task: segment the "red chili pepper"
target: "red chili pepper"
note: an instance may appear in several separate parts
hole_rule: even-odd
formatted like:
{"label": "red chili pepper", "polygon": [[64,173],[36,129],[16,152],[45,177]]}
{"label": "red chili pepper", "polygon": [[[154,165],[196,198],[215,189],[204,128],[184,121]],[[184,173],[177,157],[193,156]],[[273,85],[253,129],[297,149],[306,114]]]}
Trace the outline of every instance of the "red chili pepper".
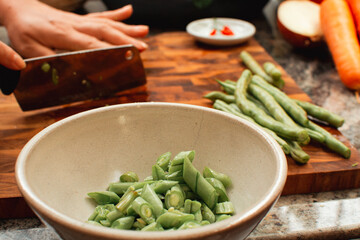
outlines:
{"label": "red chili pepper", "polygon": [[215,29],[214,28],[210,34],[212,36],[214,36],[215,35],[217,30]]}
{"label": "red chili pepper", "polygon": [[224,26],[222,30],[221,31],[222,34],[225,35],[229,35],[227,36],[234,35],[233,31],[227,26]]}

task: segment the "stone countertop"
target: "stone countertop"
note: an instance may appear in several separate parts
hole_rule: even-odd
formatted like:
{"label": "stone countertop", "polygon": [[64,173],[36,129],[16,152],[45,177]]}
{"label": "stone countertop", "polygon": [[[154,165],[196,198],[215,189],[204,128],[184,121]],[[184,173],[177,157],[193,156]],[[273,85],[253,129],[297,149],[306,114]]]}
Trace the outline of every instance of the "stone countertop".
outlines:
{"label": "stone countertop", "polygon": [[[296,195],[282,196],[274,207],[247,239],[351,239],[360,238],[360,189],[342,191]],[[309,95],[313,102],[343,116],[347,122],[339,129],[360,152],[360,104],[356,102],[355,94],[344,87],[337,74],[334,65],[326,48],[308,51],[301,51],[293,49],[276,34],[272,34],[269,26],[263,19],[252,21],[258,29],[255,37],[278,63],[289,73],[300,87]],[[25,219],[6,219],[0,220],[0,240],[15,239],[52,239],[56,240],[60,239],[52,229],[44,225],[36,218],[29,218]]]}

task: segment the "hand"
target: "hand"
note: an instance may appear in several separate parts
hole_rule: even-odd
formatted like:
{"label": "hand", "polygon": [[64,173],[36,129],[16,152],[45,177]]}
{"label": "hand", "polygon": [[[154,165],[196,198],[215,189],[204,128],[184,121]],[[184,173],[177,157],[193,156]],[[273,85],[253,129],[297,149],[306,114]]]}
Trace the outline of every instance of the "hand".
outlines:
{"label": "hand", "polygon": [[69,12],[62,11],[51,7],[36,0],[20,1],[10,1],[4,0],[9,7],[1,10],[4,14],[1,19],[8,32],[8,35],[13,48],[25,58],[54,54],[56,50],[75,50],[90,49],[113,46],[115,45],[132,44],[141,51],[147,49],[147,44],[135,38],[147,36],[148,30],[148,26],[140,25],[129,25],[119,22],[130,17],[133,10],[131,4],[116,10],[84,15],[79,15]]}
{"label": "hand", "polygon": [[15,70],[19,70],[24,68],[26,64],[25,63],[23,59],[11,48],[2,42],[0,40],[0,65],[2,65],[8,68]]}

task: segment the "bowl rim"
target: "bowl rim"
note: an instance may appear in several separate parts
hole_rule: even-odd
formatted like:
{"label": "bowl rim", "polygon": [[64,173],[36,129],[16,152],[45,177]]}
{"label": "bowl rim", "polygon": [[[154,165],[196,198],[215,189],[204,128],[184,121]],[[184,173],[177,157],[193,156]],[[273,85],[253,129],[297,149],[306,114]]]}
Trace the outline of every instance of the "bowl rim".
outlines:
{"label": "bowl rim", "polygon": [[[100,238],[126,237],[126,239],[151,239],[158,238],[175,239],[184,238],[193,239],[227,231],[232,230],[243,223],[248,221],[270,208],[274,205],[281,193],[287,177],[287,160],[279,144],[267,133],[255,124],[228,113],[207,107],[183,103],[157,102],[142,102],[140,103],[133,103],[119,104],[97,108],[78,113],[58,121],[45,128],[29,140],[21,151],[17,159],[15,167],[15,175],[17,184],[22,195],[31,208],[40,219],[48,219],[51,221],[64,226],[75,231],[87,233]],[[89,115],[110,111],[117,109],[133,108],[134,107],[138,108],[145,107],[178,107],[188,109],[192,109],[209,112],[240,122],[248,127],[255,133],[260,135],[266,140],[273,150],[278,160],[277,177],[267,194],[254,208],[242,214],[236,214],[230,218],[219,222],[204,226],[200,228],[183,230],[179,236],[179,231],[152,232],[149,236],[148,232],[144,232],[114,229],[94,226],[63,214],[48,206],[33,192],[26,178],[26,157],[32,152],[32,146],[58,127],[69,122]]]}

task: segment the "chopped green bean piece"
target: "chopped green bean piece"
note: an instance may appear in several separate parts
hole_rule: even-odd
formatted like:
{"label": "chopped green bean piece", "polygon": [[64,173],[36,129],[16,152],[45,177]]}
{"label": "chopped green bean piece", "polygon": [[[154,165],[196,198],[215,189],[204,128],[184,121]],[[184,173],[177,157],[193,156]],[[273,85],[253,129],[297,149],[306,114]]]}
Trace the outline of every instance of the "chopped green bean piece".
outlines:
{"label": "chopped green bean piece", "polygon": [[88,196],[95,200],[97,203],[102,205],[107,204],[115,204],[119,202],[120,198],[116,193],[109,191],[101,191],[99,192],[92,192],[88,193]]}
{"label": "chopped green bean piece", "polygon": [[211,184],[207,182],[203,176],[200,173],[192,164],[190,160],[186,157],[185,156],[184,163],[183,176],[185,181],[194,192],[199,195],[202,199],[211,209],[214,208],[218,200],[218,195],[215,189]]}
{"label": "chopped green bean piece", "polygon": [[195,220],[196,221],[188,221],[184,223],[178,228],[179,230],[190,229],[198,228],[198,227],[202,226],[199,222]]}
{"label": "chopped green bean piece", "polygon": [[185,197],[184,193],[179,185],[175,185],[169,190],[168,191],[165,196],[165,205],[167,208],[168,209],[172,207],[176,208],[174,209],[179,209],[184,206]]}
{"label": "chopped green bean piece", "polygon": [[164,231],[163,227],[158,223],[156,222],[154,222],[150,224],[141,229],[141,231]]}
{"label": "chopped green bean piece", "polygon": [[168,167],[171,159],[171,153],[169,152],[167,152],[163,154],[157,159],[156,164],[160,166],[164,171],[168,171]]}
{"label": "chopped green bean piece", "polygon": [[89,220],[85,222],[95,226],[103,226],[98,222],[95,221]]}
{"label": "chopped green bean piece", "polygon": [[133,208],[146,223],[149,224],[155,221],[155,217],[153,213],[153,207],[145,200],[141,197],[137,197],[132,203],[132,206]]}
{"label": "chopped green bean piece", "polygon": [[158,222],[163,228],[167,229],[176,227],[177,228],[187,221],[190,221],[195,219],[194,215],[193,214],[189,214],[183,213],[176,211],[171,211],[173,212],[168,211],[157,218],[156,222]]}
{"label": "chopped green bean piece", "polygon": [[124,194],[130,186],[134,185],[134,183],[132,182],[116,182],[114,183],[110,183],[109,186],[108,190],[117,194],[120,195]]}
{"label": "chopped green bean piece", "polygon": [[106,216],[106,219],[111,223],[117,219],[123,217],[124,215],[123,213],[115,208],[114,210],[109,212]]}
{"label": "chopped green bean piece", "polygon": [[164,180],[160,180],[155,182],[150,185],[154,190],[156,193],[160,194],[164,194],[172,187],[179,183],[178,181]]}
{"label": "chopped green bean piece", "polygon": [[125,212],[130,205],[134,200],[134,199],[138,197],[138,192],[136,191],[135,190],[133,186],[131,186],[125,194],[121,197],[119,202],[116,206],[117,209],[122,212],[125,213]]}
{"label": "chopped green bean piece", "polygon": [[171,162],[170,164],[172,165],[176,165],[183,164],[184,162],[185,157],[186,157],[192,162],[194,158],[195,154],[195,151],[185,151],[178,153]]}
{"label": "chopped green bean piece", "polygon": [[215,213],[218,214],[233,214],[234,212],[234,208],[232,202],[220,202],[222,203],[217,203],[215,209]]}
{"label": "chopped green bean piece", "polygon": [[156,164],[152,166],[152,179],[155,180],[164,180],[166,179],[166,175],[164,170],[158,165],[157,166]]}
{"label": "chopped green bean piece", "polygon": [[120,182],[138,182],[139,180],[138,175],[134,172],[128,171],[130,172],[127,172],[121,175],[120,178]]}
{"label": "chopped green bean piece", "polygon": [[202,204],[201,209],[202,216],[203,220],[206,220],[210,222],[210,223],[214,223],[216,219],[215,220],[215,216],[214,214],[211,210],[206,204]]}
{"label": "chopped green bean piece", "polygon": [[232,182],[229,176],[225,174],[218,172],[208,167],[205,167],[203,171],[203,176],[206,178],[215,178],[219,180],[223,184],[225,188],[228,188],[232,183]]}
{"label": "chopped green bean piece", "polygon": [[164,211],[163,204],[162,202],[156,193],[150,186],[151,185],[146,184],[143,189],[141,193],[141,197],[149,203],[152,207],[153,208],[155,217],[157,217],[161,215]]}
{"label": "chopped green bean piece", "polygon": [[111,228],[118,229],[129,230],[133,226],[135,217],[131,216],[125,216],[127,217],[123,217],[116,220],[111,224]]}
{"label": "chopped green bean piece", "polygon": [[214,216],[216,217],[216,222],[217,222],[227,219],[231,217],[231,215],[225,214],[220,214],[222,215],[218,215]]}
{"label": "chopped green bean piece", "polygon": [[135,222],[134,220],[133,227],[140,230],[146,226],[147,226],[147,223],[141,218],[137,218]]}
{"label": "chopped green bean piece", "polygon": [[219,180],[215,178],[206,178],[207,181],[214,187],[217,192],[219,196],[218,202],[224,202],[229,201],[226,190],[222,182]]}

